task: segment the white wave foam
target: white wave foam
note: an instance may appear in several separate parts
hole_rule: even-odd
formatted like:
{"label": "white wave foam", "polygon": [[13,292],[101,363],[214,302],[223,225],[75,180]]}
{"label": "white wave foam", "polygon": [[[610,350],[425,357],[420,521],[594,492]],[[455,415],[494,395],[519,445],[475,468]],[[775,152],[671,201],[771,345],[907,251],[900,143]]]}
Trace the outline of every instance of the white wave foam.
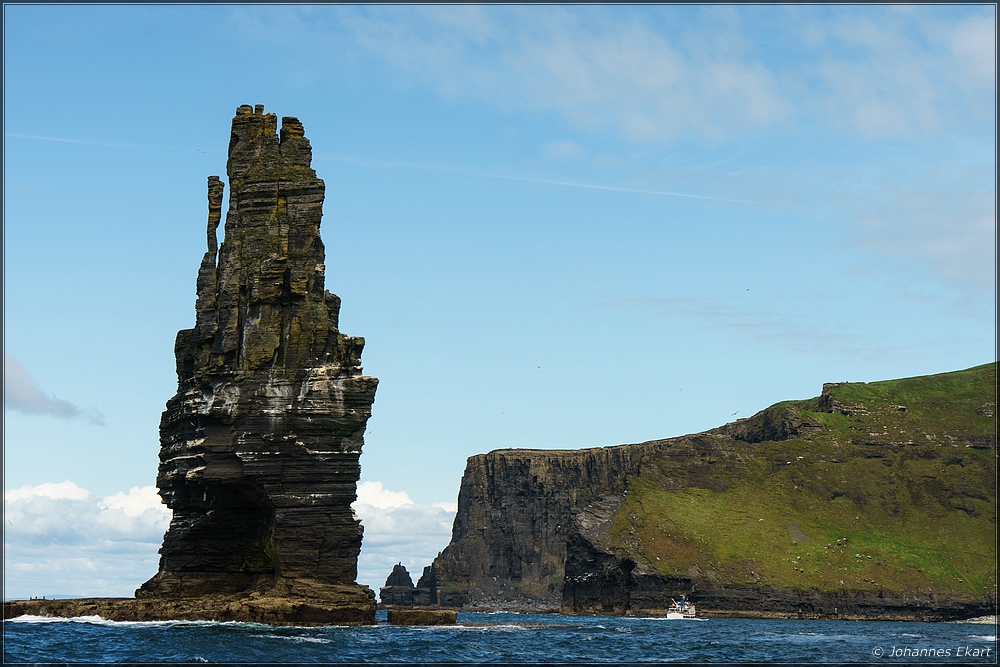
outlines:
{"label": "white wave foam", "polygon": [[179,625],[214,626],[251,626],[270,627],[262,624],[233,621],[224,622],[205,620],[174,620],[152,621],[114,621],[95,615],[87,616],[65,617],[31,615],[27,614],[5,620],[5,622],[32,623],[86,623],[96,625],[121,626],[147,626],[151,627]]}
{"label": "white wave foam", "polygon": [[523,626],[516,624],[497,624],[495,625],[491,625],[483,626],[482,630],[491,631],[522,631],[528,629]]}
{"label": "white wave foam", "polygon": [[251,637],[266,638],[271,638],[288,640],[296,642],[321,643],[332,643],[332,640],[316,637],[292,635],[260,634],[255,634]]}
{"label": "white wave foam", "polygon": [[475,632],[490,632],[494,631],[507,632],[528,630],[525,626],[517,624],[504,624],[499,624],[468,625],[464,624],[447,625],[429,626],[384,626],[387,627],[409,627],[411,630],[432,632],[438,630],[462,631]]}
{"label": "white wave foam", "polygon": [[971,624],[997,625],[997,615],[987,615],[985,616],[978,617],[955,621],[950,621],[950,623]]}
{"label": "white wave foam", "polygon": [[7,619],[3,622],[24,623],[52,623],[79,622],[98,623],[106,621],[98,616],[86,616],[70,618],[33,615],[26,614],[13,618]]}

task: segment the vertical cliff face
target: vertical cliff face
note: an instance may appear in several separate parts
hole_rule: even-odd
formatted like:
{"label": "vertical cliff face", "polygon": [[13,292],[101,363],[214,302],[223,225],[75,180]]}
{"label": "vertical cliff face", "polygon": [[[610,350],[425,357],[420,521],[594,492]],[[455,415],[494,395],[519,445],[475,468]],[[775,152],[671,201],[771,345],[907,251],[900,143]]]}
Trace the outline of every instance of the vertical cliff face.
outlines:
{"label": "vertical cliff face", "polygon": [[460,489],[451,543],[434,562],[439,603],[451,606],[464,605],[558,608],[561,600],[567,539],[573,530],[574,516],[589,504],[619,497],[650,455],[662,449],[662,443],[572,451],[499,450],[469,458]]}
{"label": "vertical cliff face", "polygon": [[233,121],[227,168],[230,187],[224,244],[217,246],[224,187],[218,176],[208,177],[208,247],[197,277],[196,326],[179,332],[175,344],[178,391],[168,402],[160,424],[161,450],[157,486],[174,515],[162,546],[159,573],[137,591],[138,596],[170,597],[273,588],[289,590],[354,584],[363,528],[349,505],[355,500],[363,438],[378,380],[363,375],[360,360],[364,339],[343,335],[338,328],[339,298],[324,289],[324,249],[319,233],[325,185],[311,167],[311,147],[297,118],[283,117],[279,134],[276,116],[258,107],[240,106]]}

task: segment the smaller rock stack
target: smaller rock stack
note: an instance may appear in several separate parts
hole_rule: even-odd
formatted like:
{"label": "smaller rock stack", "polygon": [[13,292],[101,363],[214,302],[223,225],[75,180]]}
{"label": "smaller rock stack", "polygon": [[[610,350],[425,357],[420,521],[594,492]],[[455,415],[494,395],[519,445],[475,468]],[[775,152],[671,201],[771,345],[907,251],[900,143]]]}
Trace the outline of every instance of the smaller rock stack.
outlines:
{"label": "smaller rock stack", "polygon": [[380,589],[380,601],[383,606],[402,607],[409,607],[413,606],[422,607],[434,606],[438,605],[436,569],[433,564],[424,568],[415,588],[410,575],[403,565],[399,562],[393,569],[386,581],[385,586]]}
{"label": "smaller rock stack", "polygon": [[412,606],[414,602],[414,585],[408,572],[401,562],[396,564],[386,581],[385,586],[380,589],[380,600],[383,605],[402,606]]}
{"label": "smaller rock stack", "polygon": [[438,601],[437,592],[437,577],[435,568],[433,564],[424,568],[413,594],[413,604],[416,606],[424,606],[437,605]]}

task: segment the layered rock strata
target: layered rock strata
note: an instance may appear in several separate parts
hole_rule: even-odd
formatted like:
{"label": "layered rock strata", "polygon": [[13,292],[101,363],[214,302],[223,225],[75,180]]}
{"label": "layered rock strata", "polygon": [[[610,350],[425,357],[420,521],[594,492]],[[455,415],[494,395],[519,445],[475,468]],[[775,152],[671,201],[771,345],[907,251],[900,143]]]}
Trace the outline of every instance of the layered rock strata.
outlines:
{"label": "layered rock strata", "polygon": [[208,178],[207,250],[198,273],[195,327],[178,332],[175,345],[178,390],[168,402],[160,424],[159,494],[174,513],[162,547],[159,572],[135,592],[139,599],[247,595],[309,598],[335,607],[338,600],[353,599],[356,620],[373,622],[374,594],[355,583],[363,527],[351,508],[360,474],[359,460],[378,380],[363,375],[360,358],[365,340],[338,331],[339,297],[324,289],[325,253],[319,232],[326,186],[311,167],[311,147],[297,118],[283,117],[278,131],[276,116],[257,107],[240,106],[233,121],[227,168],[230,189],[223,244],[217,245],[224,186],[217,176]]}
{"label": "layered rock strata", "polygon": [[630,445],[575,451],[499,450],[469,458],[462,481],[451,543],[434,562],[440,605],[472,609],[560,610],[575,613],[662,614],[680,594],[697,604],[700,615],[907,620],[944,620],[996,614],[996,421],[996,364],[990,364],[965,371],[888,382],[828,384],[818,398],[780,403],[748,418],[703,433]]}
{"label": "layered rock strata", "polygon": [[451,542],[434,562],[439,603],[445,606],[554,610],[560,607],[567,544],[576,511],[596,500],[625,492],[629,478],[638,474],[643,463],[662,449],[660,442],[584,450],[499,450],[469,458],[460,488]]}

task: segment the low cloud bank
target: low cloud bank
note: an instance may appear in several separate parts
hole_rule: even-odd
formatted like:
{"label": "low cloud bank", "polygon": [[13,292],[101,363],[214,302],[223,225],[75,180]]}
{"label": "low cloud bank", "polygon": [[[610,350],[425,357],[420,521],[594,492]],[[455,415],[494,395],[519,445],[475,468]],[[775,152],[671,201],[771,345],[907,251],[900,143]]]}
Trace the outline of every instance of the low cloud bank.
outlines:
{"label": "low cloud bank", "polygon": [[413,503],[406,493],[387,490],[378,481],[366,481],[358,485],[358,499],[353,506],[364,527],[364,538],[358,565],[358,582],[367,585],[377,593],[396,563],[402,562],[410,573],[415,585],[422,571],[450,541],[452,525],[457,511],[457,503],[440,502],[429,506]]}
{"label": "low cloud bank", "polygon": [[60,399],[45,392],[22,364],[10,355],[4,355],[4,403],[6,407],[26,414],[47,415],[65,419],[81,419],[97,425],[104,425],[105,421],[104,416],[95,409],[85,410],[68,401]]}
{"label": "low cloud bank", "polygon": [[[139,585],[155,574],[158,564],[158,550],[172,513],[163,505],[153,486],[133,487],[128,491],[100,498],[69,480],[25,486],[4,492],[4,595],[6,599],[36,596],[131,596]],[[378,592],[395,563],[402,562],[417,580],[422,570],[448,544],[457,504],[440,502],[430,506],[415,504],[405,492],[385,489],[380,482],[362,482],[358,488],[358,500],[353,506],[364,525],[365,533],[358,569],[358,581]]]}
{"label": "low cloud bank", "polygon": [[133,487],[128,491],[100,498],[69,480],[59,483],[45,483],[35,486],[24,486],[4,493],[4,552],[5,598],[21,598],[33,596],[131,596],[137,586],[157,572],[158,550],[172,514],[156,494],[155,486]]}

